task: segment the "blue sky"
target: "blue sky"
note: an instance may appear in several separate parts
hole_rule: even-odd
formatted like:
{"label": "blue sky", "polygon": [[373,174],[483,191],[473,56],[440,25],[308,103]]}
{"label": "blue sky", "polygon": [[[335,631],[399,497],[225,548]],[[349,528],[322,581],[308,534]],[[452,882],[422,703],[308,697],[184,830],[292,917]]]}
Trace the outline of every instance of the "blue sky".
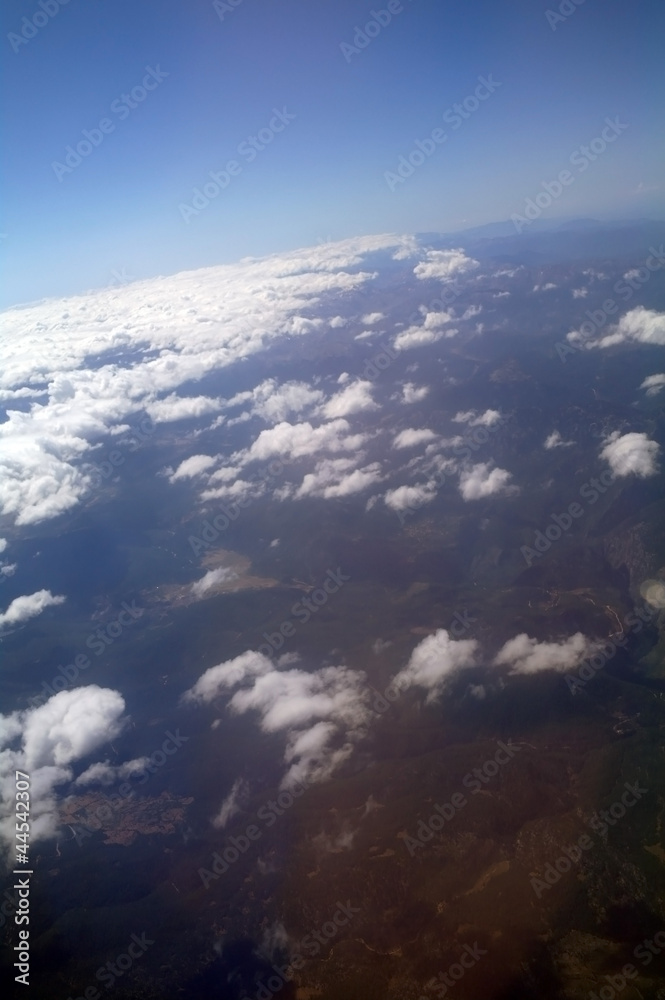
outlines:
{"label": "blue sky", "polygon": [[[659,1],[563,0],[562,9],[571,13],[551,24],[546,13],[560,8],[547,0],[468,0],[456,4],[433,0],[392,0],[393,15],[357,53],[340,48],[388,4],[349,0],[237,0],[236,5],[208,0],[72,0],[56,9],[57,0],[43,0],[51,17],[33,0],[15,0],[2,11],[5,74],[2,236],[3,273],[2,306],[104,286],[117,279],[149,277],[357,235],[386,232],[451,231],[511,217],[567,166],[574,151],[601,135],[607,116],[628,125],[542,216],[663,217],[663,34],[665,11]],[[407,179],[389,184],[385,176],[439,127],[447,136]],[[238,164],[226,188],[195,214],[181,208],[232,159]],[[500,84],[455,128],[444,112],[473,95],[481,76]],[[109,123],[97,146],[70,169],[53,167],[105,118]],[[278,122],[274,108],[294,116],[251,160],[243,141]],[[148,92],[140,103],[130,97],[146,76],[146,66],[167,75]]]}

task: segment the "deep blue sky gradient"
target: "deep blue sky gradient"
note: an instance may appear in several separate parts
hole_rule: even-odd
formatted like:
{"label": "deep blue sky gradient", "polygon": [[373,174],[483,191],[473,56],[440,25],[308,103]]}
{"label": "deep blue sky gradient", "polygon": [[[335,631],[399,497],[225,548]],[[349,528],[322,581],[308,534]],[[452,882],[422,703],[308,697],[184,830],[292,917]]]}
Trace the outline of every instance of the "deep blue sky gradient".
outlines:
{"label": "deep blue sky gradient", "polygon": [[[340,49],[383,3],[360,0],[244,0],[221,21],[210,0],[71,0],[15,54],[7,37],[40,9],[36,0],[10,0],[2,11],[2,43],[5,47],[2,241],[3,305],[108,285],[115,272],[141,278],[362,234],[387,232],[450,231],[509,217],[568,164],[570,153],[599,134],[607,116],[620,116],[630,127],[542,216],[663,217],[664,6],[659,0],[586,0],[554,31],[544,13],[559,6],[547,0],[404,0],[404,9],[349,63]],[[201,214],[185,224],[178,207],[231,158],[240,158],[242,172]],[[450,137],[407,181],[391,193],[383,175],[439,125]],[[105,116],[115,121],[115,131],[60,183],[51,165]],[[473,92],[479,76],[491,74],[502,86],[455,132],[442,121],[444,110]],[[285,108],[297,118],[250,164],[237,156],[238,143],[268,124],[274,107]],[[141,81],[149,64],[170,74],[124,121],[109,112],[112,102]]]}

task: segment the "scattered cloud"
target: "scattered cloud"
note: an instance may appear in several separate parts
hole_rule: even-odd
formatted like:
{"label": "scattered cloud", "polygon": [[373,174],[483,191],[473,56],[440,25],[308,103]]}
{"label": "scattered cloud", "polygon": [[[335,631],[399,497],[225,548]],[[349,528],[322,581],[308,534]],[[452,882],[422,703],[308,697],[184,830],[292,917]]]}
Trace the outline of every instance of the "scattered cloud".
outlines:
{"label": "scattered cloud", "polygon": [[413,382],[407,382],[402,387],[402,402],[406,404],[411,404],[423,401],[428,395],[430,390],[428,386],[417,387]]}
{"label": "scattered cloud", "polygon": [[379,409],[371,394],[372,382],[364,380],[360,380],[351,383],[325,403],[322,409],[324,416],[329,419],[345,417],[360,412]]}
{"label": "scattered cloud", "polygon": [[431,442],[437,439],[437,435],[429,428],[417,429],[409,428],[402,431],[394,438],[393,447],[400,449],[409,448]]}
{"label": "scattered cloud", "polygon": [[283,461],[285,456],[292,460],[324,452],[357,452],[365,441],[365,436],[361,434],[350,434],[350,426],[347,420],[340,418],[314,428],[310,422],[295,424],[283,422],[272,428],[263,430],[247,451],[233,456],[234,461],[245,464],[251,461],[266,461],[278,455]]}
{"label": "scattered cloud", "polygon": [[453,422],[460,423],[468,423],[470,427],[481,426],[492,426],[501,420],[501,413],[497,410],[488,409],[478,416],[476,410],[462,411],[458,412],[452,419]]}
{"label": "scattered cloud", "polygon": [[555,448],[572,446],[576,443],[573,441],[564,441],[559,431],[556,430],[549,434],[545,441],[544,446],[546,450],[551,450]]}
{"label": "scattered cloud", "polygon": [[431,279],[444,280],[464,274],[476,269],[480,265],[477,261],[466,256],[462,248],[443,251],[427,251],[426,260],[417,264],[414,269],[414,273],[418,279]]}
{"label": "scattered cloud", "polygon": [[308,496],[316,496],[328,499],[340,498],[360,492],[381,481],[382,475],[379,463],[374,463],[358,469],[356,459],[340,458],[338,459],[328,459],[318,462],[313,472],[305,475],[301,485],[297,489],[286,487],[280,492],[281,498],[289,495],[299,499]]}
{"label": "scattered cloud", "polygon": [[460,640],[451,639],[446,629],[441,629],[432,635],[426,637],[414,650],[406,666],[393,679],[392,686],[399,691],[415,686],[423,688],[428,692],[426,702],[431,703],[439,698],[454,676],[460,671],[477,665],[479,645],[477,641],[472,639]]}
{"label": "scattered cloud", "polygon": [[398,512],[411,508],[416,508],[431,502],[436,497],[436,490],[433,485],[424,485],[410,486],[404,485],[388,491],[384,496],[384,503],[391,509]]}
{"label": "scattered cloud", "polygon": [[199,580],[192,584],[191,590],[193,595],[197,598],[203,597],[211,590],[213,590],[221,584],[229,582],[237,577],[237,573],[231,568],[219,567],[209,571]]}
{"label": "scattered cloud", "polygon": [[281,785],[287,787],[296,782],[325,781],[342,762],[350,756],[354,746],[365,734],[372,714],[368,706],[369,694],[364,673],[341,666],[326,666],[310,673],[298,668],[278,669],[269,658],[258,652],[248,651],[242,655],[207,670],[184,696],[184,702],[193,704],[209,702],[236,689],[228,702],[228,710],[235,714],[257,713],[262,733],[283,733],[285,738],[284,761],[287,769]]}
{"label": "scattered cloud", "polygon": [[207,470],[216,464],[219,458],[206,455],[194,455],[180,463],[176,470],[169,475],[169,481],[172,483],[178,480],[194,478]]}
{"label": "scattered cloud", "polygon": [[531,674],[549,670],[563,672],[573,669],[587,657],[594,654],[600,645],[578,632],[564,640],[557,642],[540,642],[524,633],[518,635],[506,642],[494,659],[494,665],[510,665],[510,674]]}
{"label": "scattered cloud", "polygon": [[238,813],[241,809],[249,791],[249,787],[246,781],[238,777],[234,783],[229,793],[224,800],[218,812],[212,821],[212,825],[218,829],[223,829],[231,818]]}
{"label": "scattered cloud", "polygon": [[646,390],[648,396],[657,395],[665,385],[665,373],[650,375],[641,383],[640,388]]}
{"label": "scattered cloud", "polygon": [[638,306],[622,316],[606,335],[596,340],[588,340],[580,331],[573,331],[567,335],[567,339],[573,342],[586,341],[586,345],[591,348],[607,348],[619,344],[629,342],[660,346],[665,345],[665,313],[661,313]]}
{"label": "scattered cloud", "polygon": [[[412,238],[381,236],[355,239],[284,254],[133,283],[8,310],[3,315],[2,362],[0,366],[0,392],[6,400],[26,398],[28,409],[9,409],[0,429],[0,511],[20,525],[32,525],[64,514],[82,501],[93,486],[85,464],[104,438],[115,434],[131,420],[148,413],[157,424],[218,413],[225,400],[181,395],[186,386],[264,350],[273,340],[320,331],[325,322],[309,315],[329,297],[353,292],[375,279],[376,271],[361,269],[369,254],[392,254],[413,244]],[[304,403],[321,402],[315,390],[294,386],[272,388],[270,379],[254,402],[257,412],[271,422],[287,414],[300,411]],[[328,325],[341,326],[347,320],[333,316]]]}
{"label": "scattered cloud", "polygon": [[60,595],[52,595],[49,590],[43,589],[32,594],[18,597],[12,601],[5,612],[0,612],[0,626],[20,624],[41,614],[47,607],[59,605],[65,602],[66,598]]}
{"label": "scattered cloud", "polygon": [[85,758],[120,734],[126,724],[124,700],[117,691],[91,685],[59,692],[39,707],[15,712],[8,716],[0,716],[0,787],[1,791],[0,834],[9,846],[15,842],[14,817],[15,798],[14,773],[17,768],[31,775],[31,842],[55,836],[58,828],[56,788],[71,782],[74,778],[73,763]]}
{"label": "scattered cloud", "polygon": [[657,460],[660,450],[659,444],[650,440],[645,433],[633,432],[621,435],[618,431],[606,438],[604,446],[600,453],[602,458],[608,462],[612,471],[616,476],[623,477],[630,475],[635,475],[641,478],[645,478],[655,474],[658,470]]}
{"label": "scattered cloud", "polygon": [[463,471],[460,475],[460,492],[463,498],[468,501],[480,499],[495,494],[509,494],[515,492],[516,488],[508,483],[513,476],[506,470],[498,468],[490,469],[489,463],[479,463]]}

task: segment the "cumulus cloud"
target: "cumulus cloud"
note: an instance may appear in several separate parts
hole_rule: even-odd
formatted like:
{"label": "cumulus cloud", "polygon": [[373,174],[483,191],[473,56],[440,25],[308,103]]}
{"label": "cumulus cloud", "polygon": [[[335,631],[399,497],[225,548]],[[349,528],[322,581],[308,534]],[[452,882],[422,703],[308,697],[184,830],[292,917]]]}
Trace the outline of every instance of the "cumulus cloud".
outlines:
{"label": "cumulus cloud", "polygon": [[360,380],[352,383],[331,398],[323,407],[323,414],[330,419],[345,417],[359,412],[378,409],[378,405],[374,401],[371,394],[372,382],[364,380]]}
{"label": "cumulus cloud", "polygon": [[494,665],[510,665],[510,674],[531,674],[543,671],[565,672],[574,668],[587,657],[594,654],[601,645],[578,632],[564,640],[557,642],[540,642],[524,633],[518,635],[504,644],[494,659]]}
{"label": "cumulus cloud", "polygon": [[650,375],[641,383],[640,388],[646,390],[648,396],[657,395],[665,385],[665,373]]}
{"label": "cumulus cloud", "polygon": [[501,420],[501,413],[497,410],[488,409],[478,416],[476,410],[460,411],[452,418],[452,422],[459,423],[468,423],[470,427],[481,426],[492,426]]}
{"label": "cumulus cloud", "polygon": [[428,386],[417,387],[413,382],[407,382],[402,387],[402,402],[406,404],[411,404],[423,401],[426,398],[430,391]]}
{"label": "cumulus cloud", "polygon": [[436,342],[443,337],[450,338],[457,335],[458,329],[449,329],[444,332],[443,328],[453,321],[452,315],[444,311],[429,311],[424,307],[420,308],[424,318],[421,326],[413,325],[396,336],[392,346],[397,350],[406,350]]}
{"label": "cumulus cloud", "polygon": [[[665,313],[661,313],[638,306],[622,316],[616,325],[612,326],[607,334],[595,340],[587,340],[587,347],[606,348],[622,343],[629,342],[665,346]],[[577,341],[586,339],[580,331],[573,331],[566,336],[571,341]]]}
{"label": "cumulus cloud", "polygon": [[175,394],[171,394],[164,398],[147,404],[146,409],[154,423],[168,423],[202,416],[211,413],[220,411],[223,401],[203,396],[193,397],[180,397]]}
{"label": "cumulus cloud", "polygon": [[433,485],[427,484],[423,485],[410,486],[404,485],[388,491],[384,496],[384,503],[391,509],[398,513],[405,510],[419,507],[431,502],[436,497],[436,490]]}
{"label": "cumulus cloud", "polygon": [[478,463],[470,468],[463,470],[460,476],[459,490],[463,498],[468,501],[480,499],[495,494],[508,494],[515,491],[515,487],[510,485],[511,474],[506,470],[498,468],[490,469],[489,463]]}
{"label": "cumulus cloud", "polygon": [[397,335],[393,343],[393,347],[397,350],[403,351],[434,343],[440,340],[443,336],[443,332],[440,330],[427,329],[424,327],[413,326]]}
{"label": "cumulus cloud", "polygon": [[49,590],[43,589],[32,594],[18,597],[12,601],[5,612],[0,612],[0,626],[20,624],[42,613],[47,607],[62,604],[67,599],[60,595],[52,595]]}
{"label": "cumulus cloud", "polygon": [[[219,410],[224,400],[179,395],[187,385],[261,351],[277,338],[305,335],[321,329],[325,321],[309,316],[328,297],[349,293],[372,281],[377,272],[362,270],[363,262],[374,253],[391,254],[413,244],[409,237],[381,236],[360,239],[170,276],[9,310],[4,313],[0,389],[6,399],[28,399],[27,410],[10,410],[0,428],[0,511],[24,526],[56,517],[74,508],[89,492],[92,482],[84,467],[89,453],[131,419],[148,412],[156,423],[202,416]],[[296,391],[290,389],[292,409],[287,401],[271,403],[269,391],[257,404],[269,419],[277,419],[301,404]],[[89,358],[114,359],[90,368]]]}
{"label": "cumulus cloud", "polygon": [[238,394],[226,403],[229,408],[242,403],[250,403],[249,415],[258,416],[272,425],[283,421],[294,415],[299,415],[318,406],[324,398],[324,393],[320,390],[310,387],[307,383],[295,381],[281,383],[272,378],[263,381],[252,390]]}
{"label": "cumulus cloud", "polygon": [[386,318],[384,314],[380,312],[374,312],[366,315],[362,317],[361,322],[365,325],[373,325]]}
{"label": "cumulus cloud", "polygon": [[187,704],[203,704],[212,702],[219,695],[240,683],[269,672],[273,669],[272,661],[260,653],[253,651],[248,651],[233,659],[222,663],[205,671],[191,689],[185,692],[182,697],[182,703]]}
{"label": "cumulus cloud", "polygon": [[369,694],[364,673],[341,666],[327,666],[310,673],[283,663],[275,667],[271,660],[259,652],[249,651],[240,656],[208,669],[183,697],[185,703],[200,703],[209,702],[236,688],[228,703],[228,710],[235,714],[256,713],[261,731],[265,733],[283,733],[285,738],[284,761],[287,769],[282,782],[283,788],[297,783],[326,780],[340,764],[350,756],[356,743],[365,735],[372,714],[368,706]]}
{"label": "cumulus cloud", "polygon": [[191,588],[193,595],[197,598],[201,598],[209,591],[215,589],[218,585],[229,582],[237,577],[237,573],[231,568],[220,567],[209,571],[199,580],[194,583]]}
{"label": "cumulus cloud", "polygon": [[617,431],[606,438],[604,446],[600,453],[602,458],[608,462],[612,471],[616,476],[623,477],[630,475],[635,475],[641,478],[645,478],[655,474],[658,470],[658,464],[657,460],[660,450],[659,444],[650,440],[645,433],[632,432],[622,435]]}
{"label": "cumulus cloud", "polygon": [[442,251],[427,251],[426,260],[417,264],[414,269],[414,273],[418,279],[433,279],[444,280],[464,274],[474,270],[479,266],[479,262],[466,256],[462,248]]}
{"label": "cumulus cloud", "polygon": [[551,450],[560,447],[568,447],[574,445],[575,441],[564,441],[559,431],[553,431],[546,439],[544,444],[545,450]]}
{"label": "cumulus cloud", "polygon": [[118,692],[92,685],[59,692],[39,707],[15,712],[8,716],[0,716],[0,788],[2,792],[0,835],[10,845],[14,843],[14,773],[17,768],[31,775],[31,838],[32,842],[54,836],[58,828],[56,788],[71,782],[74,776],[73,765],[119,735],[126,723],[124,700]]}
{"label": "cumulus cloud", "polygon": [[283,422],[272,428],[262,431],[247,451],[233,457],[243,463],[258,460],[267,460],[277,455],[281,457],[288,456],[291,460],[323,452],[358,451],[366,439],[362,434],[349,434],[350,426],[347,420],[339,418],[314,428],[310,422],[295,424]]}
{"label": "cumulus cloud", "polygon": [[404,690],[415,686],[423,688],[428,692],[426,702],[431,703],[439,698],[454,676],[460,671],[477,665],[479,645],[477,641],[472,639],[460,640],[451,639],[447,629],[441,629],[432,635],[426,637],[414,650],[406,666],[395,676],[392,686],[398,690]]}
{"label": "cumulus cloud", "polygon": [[214,465],[218,459],[214,457],[206,455],[194,455],[180,463],[176,470],[169,476],[169,481],[173,483],[178,480],[193,478],[204,472]]}
{"label": "cumulus cloud", "polygon": [[293,495],[297,500],[307,496],[316,496],[328,499],[340,498],[358,493],[381,481],[382,475],[379,463],[374,463],[357,469],[355,459],[341,458],[323,460],[318,462],[313,472],[305,475],[299,488],[286,488],[279,493],[280,496]]}
{"label": "cumulus cloud", "polygon": [[400,449],[408,448],[427,443],[435,440],[437,436],[432,430],[427,428],[417,429],[407,428],[399,433],[393,440],[393,447]]}

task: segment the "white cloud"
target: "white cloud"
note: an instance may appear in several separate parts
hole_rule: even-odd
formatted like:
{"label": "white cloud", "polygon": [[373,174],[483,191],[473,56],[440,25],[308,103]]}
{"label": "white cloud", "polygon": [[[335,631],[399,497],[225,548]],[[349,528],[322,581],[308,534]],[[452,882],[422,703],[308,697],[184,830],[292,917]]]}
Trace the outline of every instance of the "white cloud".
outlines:
{"label": "white cloud", "polygon": [[491,470],[488,463],[479,463],[468,469],[464,470],[460,476],[460,492],[463,498],[468,501],[480,499],[495,494],[507,494],[515,491],[515,487],[508,485],[512,474],[503,469],[495,468]]}
{"label": "white cloud", "polygon": [[247,796],[249,789],[247,782],[239,778],[234,783],[229,793],[223,802],[218,812],[212,821],[213,826],[218,829],[223,829],[227,824],[229,820],[241,810],[243,801]]}
{"label": "white cloud", "polygon": [[[0,392],[28,398],[28,410],[10,410],[0,428],[0,510],[21,525],[35,524],[73,509],[92,487],[83,463],[100,441],[146,411],[159,423],[216,412],[224,402],[204,396],[193,398],[178,395],[186,386],[263,350],[273,340],[319,330],[324,322],[309,315],[326,297],[348,293],[372,281],[377,272],[360,269],[368,254],[389,253],[412,244],[410,238],[382,236],[362,238],[305,250],[103,289],[94,293],[38,303],[4,312],[0,367]],[[91,369],[86,362],[91,358],[114,358]]]}
{"label": "white cloud", "polygon": [[397,335],[392,346],[397,350],[405,350],[437,342],[444,337],[449,338],[456,336],[458,329],[449,329],[444,332],[443,328],[454,321],[452,315],[444,311],[428,311],[424,306],[420,310],[424,316],[422,326],[414,325]]}
{"label": "white cloud", "polygon": [[605,459],[616,476],[622,477],[633,474],[639,477],[644,478],[655,474],[658,470],[657,460],[660,450],[659,444],[650,440],[645,433],[632,432],[622,435],[617,431],[606,438],[604,447],[601,451],[601,458]]}
{"label": "white cloud", "polygon": [[181,479],[193,478],[205,471],[215,464],[218,458],[206,455],[194,455],[180,463],[179,467],[168,477],[171,483]]}
{"label": "white cloud", "polygon": [[476,665],[479,646],[478,642],[472,639],[460,640],[451,639],[447,630],[441,629],[432,635],[426,637],[414,650],[406,666],[395,676],[392,686],[399,690],[405,690],[415,685],[429,691],[425,702],[430,703],[438,699],[450,681],[459,671]]}
{"label": "white cloud", "polygon": [[416,387],[414,383],[409,382],[402,385],[402,402],[406,404],[410,404],[423,401],[428,395],[430,390],[428,386]]}
{"label": "white cloud", "polygon": [[342,458],[323,460],[317,464],[314,471],[305,475],[299,488],[294,491],[289,490],[283,495],[292,494],[297,500],[306,496],[318,496],[327,499],[339,498],[360,492],[381,481],[382,477],[379,463],[373,463],[363,468],[357,468],[355,459]]}
{"label": "white cloud", "polygon": [[298,415],[319,405],[324,397],[323,392],[312,388],[304,382],[291,381],[281,384],[275,379],[267,379],[255,387],[252,391],[239,394],[226,404],[231,406],[244,401],[251,401],[250,415],[257,415],[270,424],[281,422],[293,415]]}
{"label": "white cloud", "polygon": [[492,426],[501,420],[501,413],[497,410],[488,409],[478,416],[476,410],[462,411],[458,412],[452,419],[452,422],[459,423],[468,423],[471,427],[480,426]]}
{"label": "white cloud", "polygon": [[6,549],[8,544],[6,539],[4,538],[0,538],[0,553],[3,553]]}
{"label": "white cloud", "polygon": [[378,405],[374,401],[371,394],[372,382],[360,380],[352,383],[331,398],[322,408],[324,416],[330,419],[345,417],[359,412],[378,409]]}
{"label": "white cloud", "polygon": [[92,685],[59,692],[39,707],[15,712],[8,716],[0,716],[0,772],[1,806],[0,835],[10,845],[15,842],[14,817],[15,800],[14,773],[17,768],[31,775],[31,842],[55,836],[58,826],[56,788],[72,781],[74,776],[72,765],[119,735],[126,723],[124,700],[118,692]]}
{"label": "white cloud", "polygon": [[248,651],[233,659],[222,663],[205,671],[192,688],[185,692],[182,699],[184,703],[199,704],[212,702],[221,692],[226,691],[236,685],[254,677],[270,672],[273,668],[272,661],[260,653],[253,651]]}
{"label": "white cloud", "polygon": [[391,509],[398,512],[411,508],[417,508],[432,501],[436,495],[436,491],[433,485],[424,485],[410,486],[404,485],[388,491],[384,497],[384,503]]}
{"label": "white cloud", "polygon": [[184,696],[184,701],[192,703],[209,702],[234,688],[238,688],[228,702],[228,709],[235,714],[258,713],[260,730],[265,733],[283,733],[285,737],[284,761],[288,769],[281,783],[287,787],[296,781],[307,782],[326,780],[351,753],[358,740],[364,736],[371,716],[368,704],[369,695],[364,674],[342,666],[328,666],[309,673],[298,668],[276,669],[271,660],[260,653],[249,651],[234,659],[209,669]]}
{"label": "white cloud", "polygon": [[219,584],[229,582],[237,577],[237,573],[232,569],[223,567],[219,567],[209,571],[199,580],[192,584],[191,588],[193,595],[197,598],[201,598],[209,591],[216,588]]}
{"label": "white cloud", "polygon": [[0,612],[0,626],[19,624],[41,614],[47,607],[62,604],[67,599],[63,596],[52,595],[50,591],[44,589],[29,595],[25,595],[14,599],[4,613]]}
{"label": "white cloud", "polygon": [[78,787],[99,784],[105,786],[109,786],[119,781],[123,781],[145,771],[148,765],[152,765],[150,758],[145,756],[128,761],[120,765],[112,765],[108,762],[98,762],[92,765],[78,777],[74,783]]}
{"label": "white cloud", "polygon": [[545,450],[551,450],[560,447],[568,447],[574,445],[576,442],[563,440],[559,431],[553,431],[546,439],[544,444]]}
{"label": "white cloud", "polygon": [[588,296],[588,290],[585,286],[581,288],[577,288],[572,290],[572,294],[574,299],[583,298]]}
{"label": "white cloud", "polygon": [[665,373],[650,375],[641,383],[640,388],[646,390],[648,396],[657,395],[665,385]]}
{"label": "white cloud", "polygon": [[[608,334],[596,340],[588,340],[587,347],[606,348],[625,342],[630,342],[654,345],[665,346],[665,313],[661,313],[638,306],[622,316],[616,325],[610,328]],[[569,341],[587,340],[584,336],[578,331],[573,331],[566,336]]]}
{"label": "white cloud", "polygon": [[393,447],[400,449],[409,448],[436,440],[437,436],[432,430],[427,428],[419,429],[407,428],[399,433],[394,439],[393,443]]}
{"label": "white cloud", "polygon": [[477,261],[466,256],[462,248],[442,251],[427,251],[426,261],[418,263],[414,269],[414,273],[418,279],[438,279],[443,280],[470,272],[479,266]]}
{"label": "white cloud", "polygon": [[384,319],[385,319],[385,315],[380,312],[374,312],[366,315],[361,318],[361,322],[365,325],[374,325]]}
{"label": "white cloud", "polygon": [[203,396],[193,397],[180,397],[175,394],[171,394],[164,398],[147,404],[146,409],[150,417],[156,424],[173,422],[198,417],[218,411],[222,406],[222,401]]}
{"label": "white cloud", "polygon": [[332,452],[357,451],[365,441],[365,436],[361,434],[351,435],[349,422],[340,418],[314,428],[308,421],[293,425],[285,421],[272,428],[263,430],[247,451],[233,457],[245,464],[250,461],[265,460],[277,456],[295,459],[327,451]]}
{"label": "white cloud", "polygon": [[494,665],[511,665],[510,674],[531,674],[548,670],[565,672],[577,666],[582,660],[596,652],[600,645],[578,632],[564,640],[557,642],[540,642],[524,633],[518,635],[504,644],[494,659]]}
{"label": "white cloud", "polygon": [[412,326],[405,331],[397,335],[393,343],[393,347],[397,350],[407,350],[423,346],[434,343],[443,338],[443,331]]}

